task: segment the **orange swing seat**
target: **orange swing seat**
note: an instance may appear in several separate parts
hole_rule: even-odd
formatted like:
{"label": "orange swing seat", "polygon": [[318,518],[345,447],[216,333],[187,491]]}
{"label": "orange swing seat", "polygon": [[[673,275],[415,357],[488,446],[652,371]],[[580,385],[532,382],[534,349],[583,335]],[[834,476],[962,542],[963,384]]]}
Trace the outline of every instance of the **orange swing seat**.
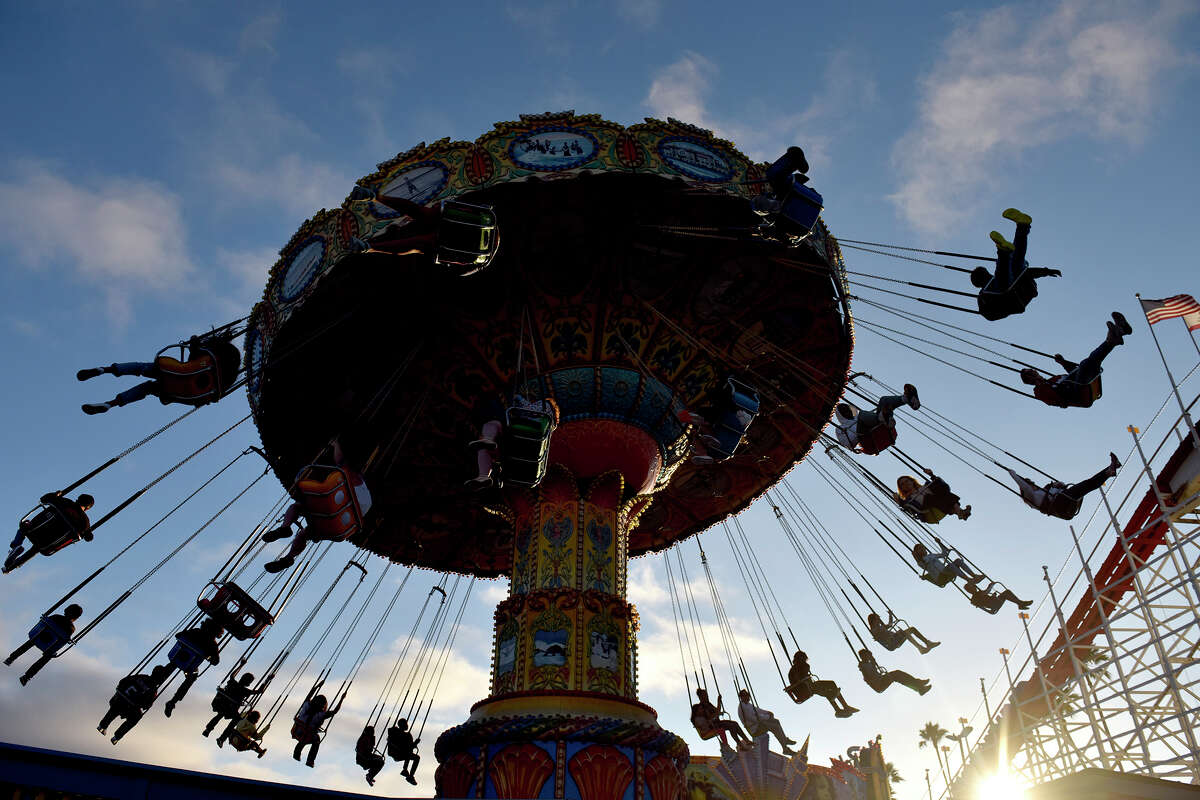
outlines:
{"label": "orange swing seat", "polygon": [[297,477],[296,488],[309,528],[309,538],[315,540],[345,541],[362,528],[362,512],[356,499],[348,472],[341,467],[315,464],[304,468]]}

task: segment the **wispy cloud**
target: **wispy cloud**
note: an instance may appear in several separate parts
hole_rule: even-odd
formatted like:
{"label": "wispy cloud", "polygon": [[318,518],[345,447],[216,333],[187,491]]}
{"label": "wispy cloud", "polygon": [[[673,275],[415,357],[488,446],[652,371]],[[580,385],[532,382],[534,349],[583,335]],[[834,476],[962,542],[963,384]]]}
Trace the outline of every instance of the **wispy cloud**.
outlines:
{"label": "wispy cloud", "polygon": [[240,304],[247,306],[256,302],[261,294],[271,268],[278,259],[278,248],[270,246],[240,250],[218,249],[216,256],[217,262],[233,283],[233,294]]}
{"label": "wispy cloud", "polygon": [[944,229],[972,208],[982,187],[998,185],[1007,165],[1029,149],[1071,139],[1096,138],[1138,145],[1147,134],[1153,114],[1162,101],[1170,71],[1184,64],[1195,64],[1195,52],[1185,52],[1176,41],[1180,21],[1198,10],[1194,3],[1171,0],[1164,2],[1097,2],[1093,0],[1066,0],[1037,15],[1033,6],[1008,6],[965,17],[944,43],[935,65],[922,80],[918,120],[895,146],[894,159],[900,186],[890,198],[908,222],[925,230]]}
{"label": "wispy cloud", "polygon": [[855,115],[876,103],[878,98],[876,83],[853,52],[843,50],[833,53],[817,86],[819,90],[809,98],[770,98],[752,99],[747,108],[732,112],[711,112],[707,98],[719,73],[717,65],[701,54],[689,51],[654,75],[645,102],[656,117],[672,117],[713,130],[717,135],[735,142],[744,153],[757,160],[773,160],[791,144],[801,144],[813,169],[827,168],[832,158],[830,146],[837,133],[851,124]]}
{"label": "wispy cloud", "polygon": [[238,197],[240,201],[270,201],[290,213],[307,216],[323,207],[330,208],[339,206],[353,183],[353,177],[327,164],[308,160],[295,153],[290,153],[273,158],[269,163],[244,164],[227,161],[218,165],[213,175],[226,189]]}
{"label": "wispy cloud", "polygon": [[259,15],[242,28],[239,38],[239,47],[241,51],[248,52],[259,50],[273,56],[278,55],[274,45],[283,21],[283,13],[279,7]]}
{"label": "wispy cloud", "polygon": [[627,595],[630,601],[639,608],[645,606],[658,605],[668,601],[669,597],[664,584],[660,579],[661,567],[657,573],[655,569],[661,560],[648,558],[630,562],[628,566],[627,587]]}
{"label": "wispy cloud", "polygon": [[399,48],[377,47],[356,44],[350,49],[344,50],[337,58],[338,71],[346,78],[345,84],[355,108],[362,117],[366,145],[372,152],[385,153],[397,149],[385,120],[385,115],[396,106],[390,101],[397,96],[397,82],[413,68],[410,52]]}
{"label": "wispy cloud", "polygon": [[664,0],[619,0],[616,4],[616,10],[619,17],[642,31],[647,31],[655,27],[659,21],[663,10]]}
{"label": "wispy cloud", "polygon": [[651,83],[645,103],[657,117],[673,117],[703,127],[717,129],[717,125],[710,118],[705,104],[711,81],[718,71],[716,65],[699,53],[687,51],[681,58],[656,73]]}
{"label": "wispy cloud", "polygon": [[142,179],[110,176],[91,178],[67,178],[43,163],[25,162],[14,166],[11,177],[0,181],[0,242],[15,252],[20,262],[33,269],[54,268],[102,291],[112,320],[122,324],[130,313],[131,297],[148,292],[160,292],[183,285],[193,268],[186,247],[187,232],[179,197],[163,185]]}
{"label": "wispy cloud", "polygon": [[225,94],[236,65],[232,59],[224,58],[212,53],[184,48],[177,48],[169,52],[167,57],[169,64],[211,96],[219,97]]}
{"label": "wispy cloud", "polygon": [[520,32],[528,34],[538,40],[545,51],[554,56],[562,57],[570,54],[571,46],[563,28],[564,20],[570,17],[571,13],[577,6],[576,0],[543,0],[539,2],[510,2],[505,5],[505,13]]}
{"label": "wispy cloud", "polygon": [[509,595],[509,585],[507,581],[503,580],[497,581],[489,581],[484,583],[480,596],[487,604],[494,605],[499,603],[507,599]]}
{"label": "wispy cloud", "polygon": [[14,317],[8,317],[8,323],[11,329],[23,336],[32,339],[39,338],[42,334],[42,330],[41,326],[34,322],[22,318]]}
{"label": "wispy cloud", "polygon": [[[686,672],[691,672],[694,666],[702,672],[710,667],[705,654],[689,656],[681,664],[680,639],[676,633],[673,619],[670,615],[651,612],[638,614],[644,626],[638,636],[639,694],[659,693],[677,703],[685,691],[685,685],[678,680],[686,662]],[[737,649],[746,665],[768,662],[771,655],[767,642],[760,636],[751,635],[756,628],[753,619],[730,618]],[[703,636],[710,644],[723,642],[721,630],[715,623],[707,622],[700,626]],[[714,648],[710,653],[714,666],[721,672],[726,654],[721,644],[713,644]],[[691,635],[695,636],[697,629],[691,629]]]}

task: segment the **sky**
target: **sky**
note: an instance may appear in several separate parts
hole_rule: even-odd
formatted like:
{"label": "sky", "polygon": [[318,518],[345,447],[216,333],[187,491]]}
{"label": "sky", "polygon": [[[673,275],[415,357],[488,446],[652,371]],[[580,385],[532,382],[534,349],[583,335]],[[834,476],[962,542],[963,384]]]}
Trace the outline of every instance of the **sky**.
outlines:
{"label": "sky", "polygon": [[[831,231],[845,238],[986,255],[989,230],[1012,231],[999,212],[1014,205],[1034,216],[1029,261],[1062,269],[1025,314],[995,323],[934,311],[937,317],[1077,360],[1098,343],[1111,310],[1128,314],[1136,332],[1106,362],[1104,398],[1092,409],[1057,411],[1012,394],[859,329],[853,366],[892,384],[916,383],[924,403],[1058,476],[1077,481],[1132,447],[1127,424],[1145,425],[1170,388],[1135,298],[1200,292],[1189,232],[1197,219],[1200,10],[1194,2],[921,3],[688,3],[666,0],[409,4],[221,3],[141,2],[0,4],[0,86],[6,99],[0,165],[0,353],[9,388],[0,395],[0,430],[10,455],[0,513],[15,523],[43,492],[62,486],[178,415],[152,400],[93,418],[80,414],[79,403],[106,399],[129,379],[75,383],[75,369],[125,360],[149,360],[159,348],[248,313],[281,246],[314,210],[339,204],[357,178],[420,141],[476,138],[500,120],[568,108],[628,124],[670,116],[710,128],[758,160],[772,160],[790,143],[804,146]],[[862,684],[839,634],[765,506],[752,507],[742,518],[790,622],[822,677],[836,678],[863,713],[837,721],[819,701],[795,707],[782,695],[748,597],[719,529],[702,538],[761,702],[821,761],[877,734],[902,775],[898,799],[925,797],[924,770],[936,764],[915,733],[929,719],[952,729],[980,705],[979,677],[992,681],[1002,666],[997,652],[1022,636],[1015,614],[987,615],[911,576],[807,465],[788,478],[890,604],[943,645],[925,657],[906,647],[879,660],[934,681],[925,698],[898,687],[876,696]],[[264,479],[85,640],[22,689],[14,666],[0,683],[0,740],[351,791],[366,791],[352,743],[435,575],[415,573],[312,771],[288,759],[285,723],[270,734],[262,761],[217,749],[200,736],[213,686],[202,680],[169,721],[157,709],[116,749],[93,730],[114,685],[187,609],[194,596],[283,490]],[[1071,549],[1068,532],[906,428],[900,413],[904,449],[942,474],[975,511],[969,522],[945,521],[937,531],[1024,597],[1042,597],[1041,564],[1055,574]],[[150,491],[87,543],[31,563],[0,581],[0,641],[14,647],[46,607],[257,438],[248,422]],[[631,562],[630,598],[641,612],[641,697],[701,755],[717,752],[690,732],[662,556]],[[411,791],[391,766],[380,775],[376,793],[432,795],[433,739],[487,693],[488,654],[471,643],[489,640],[491,609],[508,592],[505,580],[476,586],[425,733],[419,787]],[[81,592],[86,621],[262,471],[249,456]],[[249,411],[240,394],[208,407],[118,463],[86,487],[106,510]],[[963,275],[847,249],[849,269],[969,290]],[[1157,325],[1170,368],[1181,378],[1198,358],[1180,323]],[[351,552],[333,552],[314,583],[329,582]],[[883,457],[869,463],[887,479],[902,468]],[[696,546],[681,549],[695,579],[699,574]],[[860,318],[887,324],[883,313],[858,305]],[[1051,612],[1044,605],[1032,623],[1040,630]]]}

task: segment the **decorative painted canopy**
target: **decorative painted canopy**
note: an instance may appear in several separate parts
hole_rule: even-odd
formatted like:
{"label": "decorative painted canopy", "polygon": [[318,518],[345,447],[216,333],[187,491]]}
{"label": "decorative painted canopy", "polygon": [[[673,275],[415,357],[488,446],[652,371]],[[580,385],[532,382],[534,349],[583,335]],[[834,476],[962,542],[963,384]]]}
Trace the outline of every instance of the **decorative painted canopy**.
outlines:
{"label": "decorative painted canopy", "polygon": [[[466,446],[518,390],[555,398],[564,418],[552,444],[551,459],[620,470],[652,451],[653,471],[624,477],[630,492],[654,495],[629,537],[630,556],[662,549],[743,509],[806,455],[844,387],[853,345],[839,250],[822,225],[796,249],[746,235],[760,221],[747,200],[762,190],[763,167],[704,130],[672,120],[625,126],[565,111],[501,123],[473,143],[443,140],[404,152],[361,180],[340,209],[321,211],[304,223],[280,254],[246,336],[250,402],[264,443],[285,486],[337,436],[349,460],[364,471],[374,499],[373,524],[352,541],[403,563],[489,577],[511,568],[512,534],[497,493],[469,493],[462,482],[475,473],[475,456]],[[465,278],[448,274],[428,256],[362,252],[363,241],[406,219],[375,198],[401,197],[430,207],[448,198],[494,206],[500,229],[499,251],[489,267]],[[688,459],[693,430],[678,418],[683,409],[701,413],[719,401],[729,376],[751,385],[761,395],[762,409],[734,459],[701,468]],[[619,425],[627,436],[590,436],[602,425]]]}

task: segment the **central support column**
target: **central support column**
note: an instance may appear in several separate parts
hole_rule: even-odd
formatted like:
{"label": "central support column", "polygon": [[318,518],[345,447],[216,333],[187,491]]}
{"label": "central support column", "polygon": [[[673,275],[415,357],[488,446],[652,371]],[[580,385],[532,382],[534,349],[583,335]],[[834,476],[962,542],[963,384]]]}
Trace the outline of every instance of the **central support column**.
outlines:
{"label": "central support column", "polygon": [[512,522],[514,537],[510,596],[496,608],[490,697],[474,706],[469,721],[443,733],[436,744],[438,797],[581,798],[591,800],[681,800],[688,754],[685,741],[658,726],[656,712],[636,700],[636,609],[625,600],[628,530],[651,499],[646,495],[629,495],[621,471],[611,470],[590,479],[579,479],[561,464],[553,464],[537,489],[506,492],[507,507],[496,510]]}
{"label": "central support column", "polygon": [[492,696],[531,691],[575,691],[636,698],[636,611],[625,599],[629,519],[623,502],[624,480],[618,472],[609,472],[580,486],[566,469],[555,468],[536,490],[509,497],[515,539],[510,597],[496,609]]}

